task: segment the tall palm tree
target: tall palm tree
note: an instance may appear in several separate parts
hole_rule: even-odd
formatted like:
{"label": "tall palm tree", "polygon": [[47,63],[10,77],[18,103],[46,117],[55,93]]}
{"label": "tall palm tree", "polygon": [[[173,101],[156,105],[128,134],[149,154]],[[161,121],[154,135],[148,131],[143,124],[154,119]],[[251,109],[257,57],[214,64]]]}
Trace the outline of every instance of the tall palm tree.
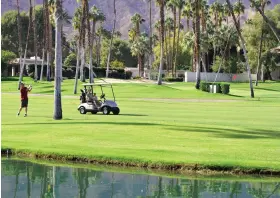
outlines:
{"label": "tall palm tree", "polygon": [[174,75],[173,77],[176,77],[176,71],[177,57],[180,39],[181,22],[182,11],[186,3],[185,0],[176,0],[175,3],[176,8],[177,6],[178,12],[178,19],[177,30],[178,28],[177,37],[177,42],[175,50],[174,59],[174,66],[173,64],[174,72],[173,71]]}
{"label": "tall palm tree", "polygon": [[18,45],[19,54],[19,58],[20,68],[22,68],[23,67],[22,62],[23,49],[22,48],[22,34],[21,30],[22,28],[21,23],[20,8],[19,4],[19,0],[17,0],[17,21],[18,37],[18,41],[19,47]]}
{"label": "tall palm tree", "polygon": [[[81,40],[81,36],[82,35],[78,34],[76,53],[77,53],[76,58],[77,56],[76,61],[77,61],[76,64],[75,81],[74,86],[74,94],[77,94],[77,88],[79,72],[80,60],[80,45],[82,41]],[[81,7],[78,7],[75,11],[73,19],[73,28],[79,32],[80,32],[80,28],[81,26],[80,22],[82,14],[82,11]]]}
{"label": "tall palm tree", "polygon": [[172,54],[171,45],[172,47],[171,40],[171,32],[174,28],[174,22],[172,18],[171,17],[167,17],[169,18],[166,18],[165,23],[165,31],[166,29],[165,34],[166,34],[165,39],[166,55],[167,67],[168,73],[170,68],[171,70],[172,68]]}
{"label": "tall palm tree", "polygon": [[[139,13],[137,13],[133,15],[131,19],[132,25],[133,23],[133,28],[132,28],[135,33],[135,38],[132,39],[139,39],[140,35],[140,25],[145,21]],[[142,57],[140,53],[138,55],[137,53],[138,64],[139,76],[142,77],[143,77],[144,68],[141,67],[143,67],[142,64]],[[133,41],[134,43],[134,40]]]}
{"label": "tall palm tree", "polygon": [[239,28],[239,25],[236,19],[233,8],[230,2],[230,0],[226,0],[227,3],[231,14],[237,31],[238,35],[240,39],[243,50],[246,63],[247,71],[249,79],[250,87],[251,97],[254,98],[254,93],[252,81],[251,72],[248,59],[247,52],[245,45],[245,41],[243,37]]}
{"label": "tall palm tree", "polygon": [[153,60],[153,49],[152,51],[153,45],[153,41],[152,37],[153,33],[152,28],[152,0],[148,0],[149,2],[149,40],[150,38],[149,43],[149,67],[148,65],[149,73],[149,78],[150,80],[151,72],[152,65],[153,63],[152,64]]}
{"label": "tall palm tree", "polygon": [[56,7],[55,14],[55,26],[56,31],[55,36],[55,78],[54,97],[54,114],[53,119],[58,120],[62,119],[62,112],[61,93],[61,80],[62,60],[62,24],[63,20],[62,16],[63,12],[62,5],[62,1],[60,0],[56,0],[55,9]]}
{"label": "tall palm tree", "polygon": [[229,21],[230,20],[228,20],[230,16],[230,12],[228,7],[226,3],[224,3],[223,6],[223,11],[224,17],[226,21],[226,22],[228,26]]}
{"label": "tall palm tree", "polygon": [[158,5],[159,3],[160,11],[160,63],[158,76],[158,80],[157,84],[160,85],[162,85],[162,76],[163,62],[164,46],[164,34],[165,30],[164,25],[165,27],[164,22],[165,22],[164,19],[165,17],[164,12],[164,8],[165,4],[164,0],[157,0]]}
{"label": "tall palm tree", "polygon": [[209,11],[212,16],[214,17],[215,25],[217,28],[219,24],[219,17],[222,10],[222,6],[221,3],[217,2],[213,2],[215,3],[211,4],[210,9]]}
{"label": "tall palm tree", "polygon": [[38,79],[37,63],[37,37],[36,22],[35,4],[35,0],[33,0],[33,13],[34,11],[33,18],[33,30],[34,36],[33,34],[34,38],[33,37],[34,41],[34,46],[35,60],[35,64],[34,79],[36,83]]}
{"label": "tall palm tree", "polygon": [[52,26],[50,22],[50,8],[49,10],[50,5],[48,1],[49,0],[44,0],[45,8],[45,10],[44,15],[46,23],[45,22],[46,43],[46,47],[47,63],[46,61],[47,69],[47,81],[50,81],[50,75],[51,77],[50,70],[52,55]]}
{"label": "tall palm tree", "polygon": [[195,88],[198,89],[199,89],[200,85],[200,10],[201,6],[200,4],[200,0],[195,0],[195,53],[196,71],[196,83]]}
{"label": "tall palm tree", "polygon": [[111,35],[110,44],[107,60],[106,76],[107,79],[109,75],[109,70],[111,55],[112,48],[113,44],[113,40],[115,32],[116,20],[116,0],[113,0],[114,19],[112,32]]}
{"label": "tall palm tree", "polygon": [[171,10],[173,14],[174,25],[173,34],[173,38],[172,55],[171,61],[172,69],[172,76],[174,76],[174,62],[176,43],[176,38],[177,22],[177,12],[176,1],[178,0],[171,0],[167,1],[166,5],[170,10],[171,8]]}
{"label": "tall palm tree", "polygon": [[[258,58],[257,73],[256,71],[257,75],[257,78],[255,84],[257,87],[258,85],[259,73],[259,69],[261,65],[261,61],[262,51],[263,44],[264,28],[264,20],[263,20],[261,29],[261,33],[260,42],[258,54]],[[261,0],[260,3],[261,4],[261,8],[262,12],[264,12],[265,6],[270,4],[271,2],[267,0]],[[262,75],[262,79],[264,79],[263,77]],[[262,69],[263,71],[263,68]],[[263,72],[262,73],[263,75]]]}
{"label": "tall palm tree", "polygon": [[27,53],[28,45],[30,34],[30,32],[32,28],[32,20],[33,16],[32,18],[33,11],[32,2],[33,1],[29,0],[29,22],[27,35],[26,42],[25,50],[24,55],[24,59],[21,67],[19,80],[18,89],[20,88],[20,82],[21,82],[23,77],[23,73],[25,65]]}

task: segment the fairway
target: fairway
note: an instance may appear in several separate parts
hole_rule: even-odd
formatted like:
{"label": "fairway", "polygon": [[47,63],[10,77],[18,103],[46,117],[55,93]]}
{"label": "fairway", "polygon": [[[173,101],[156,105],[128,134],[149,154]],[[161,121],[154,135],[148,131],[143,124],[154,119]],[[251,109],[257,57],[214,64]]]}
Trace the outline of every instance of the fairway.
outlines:
{"label": "fairway", "polygon": [[[256,89],[256,99],[251,100],[244,94],[249,94],[248,84],[233,84],[232,92],[235,96],[214,95],[194,90],[193,86],[189,84],[179,83],[167,86],[157,87],[153,85],[116,84],[116,93],[121,112],[118,116],[111,115],[107,116],[99,114],[95,115],[87,114],[82,116],[77,109],[79,102],[79,95],[73,96],[63,96],[63,120],[57,121],[53,120],[53,95],[29,95],[29,110],[28,117],[16,116],[19,104],[19,94],[6,93],[18,91],[11,87],[17,82],[3,82],[2,87],[2,125],[2,148],[10,148],[34,153],[53,154],[68,156],[75,156],[93,159],[115,160],[142,164],[171,165],[191,165],[195,164],[205,167],[216,167],[272,169],[280,172],[280,129],[279,114],[280,104],[279,83],[260,84],[259,89]],[[71,94],[73,80],[69,81],[67,86],[62,85],[63,92]],[[52,88],[38,89],[33,85],[34,92],[44,94]],[[39,87],[44,85],[37,83]]]}

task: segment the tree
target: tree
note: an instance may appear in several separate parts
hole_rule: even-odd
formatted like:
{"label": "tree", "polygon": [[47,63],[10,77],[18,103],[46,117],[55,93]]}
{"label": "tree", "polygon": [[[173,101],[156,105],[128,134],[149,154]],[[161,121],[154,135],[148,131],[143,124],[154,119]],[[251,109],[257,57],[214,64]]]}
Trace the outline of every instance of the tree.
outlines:
{"label": "tree", "polygon": [[195,53],[196,71],[196,83],[195,88],[198,89],[199,89],[200,85],[200,9],[201,5],[200,4],[200,0],[195,0],[195,34]]}
{"label": "tree", "polygon": [[245,58],[247,70],[248,75],[249,79],[250,87],[251,97],[254,98],[254,93],[252,81],[251,72],[248,60],[246,47],[245,46],[245,41],[243,37],[239,28],[239,25],[238,24],[235,16],[234,13],[232,6],[229,0],[226,0],[227,3],[233,19],[237,32],[241,41],[241,43],[243,50]]}
{"label": "tree", "polygon": [[[18,37],[18,51],[19,55],[20,69],[22,66],[22,57],[23,53],[22,44],[22,34],[21,30],[22,28],[21,23],[20,8],[19,4],[19,0],[17,0],[17,21]],[[3,57],[3,54],[2,55]]]}
{"label": "tree", "polygon": [[161,47],[160,52],[160,63],[158,76],[158,80],[157,84],[160,85],[162,85],[162,76],[163,62],[164,46],[164,34],[165,30],[164,25],[165,27],[164,21],[165,23],[164,18],[165,18],[164,11],[164,0],[157,0],[158,3],[160,8],[160,49]]}
{"label": "tree", "polygon": [[1,71],[4,71],[7,67],[8,63],[13,60],[17,58],[15,57],[17,57],[15,53],[10,51],[5,50],[1,50]]}
{"label": "tree", "polygon": [[238,0],[234,5],[233,9],[235,14],[237,14],[238,20],[238,27],[240,30],[240,15],[244,13],[245,9],[245,7],[243,3],[242,4],[241,0]]}
{"label": "tree", "polygon": [[[140,65],[142,69],[143,62],[143,58],[145,54],[145,53],[149,52],[149,40],[147,36],[148,35],[143,34],[134,40],[131,46],[131,52],[133,56],[141,57],[139,58],[138,59],[138,64],[140,68]],[[139,76],[143,76],[143,72],[144,72],[141,68],[141,73],[139,73]]]}
{"label": "tree", "polygon": [[109,74],[109,68],[111,57],[111,52],[113,41],[115,31],[116,19],[116,0],[113,0],[114,19],[112,32],[111,36],[110,45],[108,56],[107,61],[106,78],[108,78]]}
{"label": "tree", "polygon": [[190,20],[192,17],[192,6],[190,2],[191,1],[187,1],[184,7],[182,14],[186,19],[187,26],[185,27],[187,27],[187,31],[190,31]]}
{"label": "tree", "polygon": [[176,0],[175,3],[176,8],[177,6],[178,12],[178,22],[177,29],[178,27],[177,40],[177,44],[175,49],[174,60],[174,64],[173,69],[174,67],[174,72],[171,72],[175,74],[174,75],[173,77],[176,77],[177,56],[178,52],[179,44],[180,37],[181,23],[182,10],[185,4],[185,0]]}
{"label": "tree", "polygon": [[33,11],[32,4],[31,0],[29,0],[29,6],[30,4],[29,13],[29,20],[28,31],[27,35],[26,44],[25,50],[23,63],[20,68],[20,76],[19,78],[18,89],[20,89],[20,84],[23,78],[23,73],[26,59],[27,53],[28,44],[31,28],[32,30],[32,15]]}
{"label": "tree", "polygon": [[153,41],[152,37],[153,33],[152,26],[152,0],[148,0],[149,2],[149,39],[150,37],[149,44],[149,67],[148,65],[149,73],[149,77],[150,79],[152,64],[153,66],[153,50],[152,52],[153,45]]}
{"label": "tree", "polygon": [[[129,39],[134,43],[134,47],[136,42],[137,43],[139,44],[139,41],[141,44],[140,37],[141,37],[140,32],[140,24],[141,24],[145,21],[140,14],[137,13],[132,16],[131,21],[133,25],[133,28],[129,31],[132,31],[133,32],[129,35],[134,35]],[[137,50],[135,51],[134,49],[134,52],[138,52],[140,53],[134,55],[137,56],[138,62],[139,77],[143,77],[144,71],[144,67],[142,63],[143,62],[142,57],[141,51]],[[137,49],[137,47],[135,48]],[[139,46],[138,47],[139,49]]]}
{"label": "tree", "polygon": [[62,22],[63,20],[62,15],[63,13],[62,4],[61,0],[56,0],[56,5],[55,3],[56,8],[55,13],[55,25],[56,29],[55,40],[55,78],[54,97],[54,114],[53,119],[58,120],[62,119],[62,113],[61,94],[61,81],[62,65]]}
{"label": "tree", "polygon": [[37,36],[36,21],[35,6],[35,0],[33,0],[33,11],[34,9],[33,13],[34,11],[33,20],[33,32],[34,46],[35,60],[35,64],[34,79],[36,83],[38,79],[37,63]]}

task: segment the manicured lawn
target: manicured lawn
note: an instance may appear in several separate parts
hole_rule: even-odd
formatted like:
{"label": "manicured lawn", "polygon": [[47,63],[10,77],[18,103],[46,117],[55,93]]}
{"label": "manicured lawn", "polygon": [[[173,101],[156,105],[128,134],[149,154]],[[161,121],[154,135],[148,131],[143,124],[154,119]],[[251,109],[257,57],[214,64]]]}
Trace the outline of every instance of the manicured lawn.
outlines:
{"label": "manicured lawn", "polygon": [[[237,96],[227,96],[204,93],[193,89],[193,84],[177,83],[171,85],[160,87],[153,85],[115,84],[119,105],[121,109],[121,115],[117,116],[90,115],[80,115],[77,109],[79,102],[77,94],[77,99],[67,97],[63,97],[63,120],[57,121],[52,120],[53,108],[53,97],[43,96],[30,96],[30,108],[28,117],[16,117],[19,101],[19,95],[2,93],[2,148],[10,148],[35,152],[80,156],[81,157],[111,159],[127,161],[155,163],[160,164],[196,164],[208,166],[223,166],[253,168],[270,168],[280,171],[280,124],[279,119],[280,111],[280,83],[273,83],[261,84],[256,91],[257,99],[251,100],[245,95],[249,95],[248,84],[232,84],[232,94]],[[209,99],[234,99],[239,101],[217,102],[209,100],[205,102],[187,101],[138,100],[134,98],[186,98]],[[48,83],[33,83],[34,93],[52,93],[52,86]],[[17,82],[2,82],[2,92],[18,92],[11,85],[16,86]],[[73,81],[63,81],[64,95],[70,95],[72,91]]]}

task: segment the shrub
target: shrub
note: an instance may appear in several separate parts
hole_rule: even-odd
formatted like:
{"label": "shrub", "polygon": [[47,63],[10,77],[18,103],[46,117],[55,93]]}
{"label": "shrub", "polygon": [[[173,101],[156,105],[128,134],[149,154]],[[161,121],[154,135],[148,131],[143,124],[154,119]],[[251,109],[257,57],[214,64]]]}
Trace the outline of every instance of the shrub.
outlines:
{"label": "shrub", "polygon": [[124,69],[125,67],[123,62],[116,60],[115,60],[110,63],[110,67],[116,69]]}
{"label": "shrub", "polygon": [[140,76],[137,76],[133,77],[133,79],[141,79],[141,77]]}
{"label": "shrub", "polygon": [[221,84],[221,93],[225,94],[229,94],[230,90],[230,84]]}
{"label": "shrub", "polygon": [[212,84],[204,81],[201,81],[200,84],[200,88],[202,91],[209,92],[210,90],[210,84]]}
{"label": "shrub", "polygon": [[183,82],[184,78],[180,77],[176,78],[171,78],[173,77],[169,78],[164,78],[164,81],[171,82]]}
{"label": "shrub", "polygon": [[131,79],[132,77],[132,72],[130,71],[125,71],[125,79]]}
{"label": "shrub", "polygon": [[218,90],[217,93],[222,93],[221,90],[221,83],[210,83],[210,85],[216,85],[217,86],[216,90]]}

